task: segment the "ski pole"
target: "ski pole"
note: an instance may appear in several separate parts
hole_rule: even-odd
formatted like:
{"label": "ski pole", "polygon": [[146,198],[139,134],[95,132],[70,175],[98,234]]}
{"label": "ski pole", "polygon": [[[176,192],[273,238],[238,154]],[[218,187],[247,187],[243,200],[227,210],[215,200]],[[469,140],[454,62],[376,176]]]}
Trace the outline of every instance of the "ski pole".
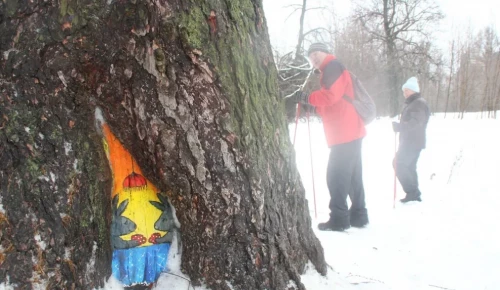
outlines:
{"label": "ski pole", "polygon": [[394,145],[395,150],[393,162],[394,172],[394,196],[393,203],[393,207],[394,209],[396,204],[397,188],[397,176],[396,172],[397,160],[396,161],[397,155],[397,132],[395,132]]}
{"label": "ski pole", "polygon": [[310,127],[310,123],[309,119],[310,115],[309,110],[306,110],[307,112],[308,133],[309,137],[310,153],[311,166],[312,180],[313,191],[314,205],[315,217],[317,220],[317,211],[316,200],[315,189],[314,172],[313,159],[312,148],[312,144]]}
{"label": "ski pole", "polygon": [[[282,99],[286,99],[285,100],[291,97],[296,93],[304,88],[307,83],[313,72],[312,67],[306,70],[309,70],[308,74],[303,84],[295,91],[289,95],[286,96]],[[295,126],[293,142],[293,147],[295,147],[296,136],[298,124],[298,121],[300,117],[300,103],[297,103],[296,115]]]}
{"label": "ski pole", "polygon": [[[395,209],[397,193],[397,159],[396,161],[397,155],[397,132],[395,132],[394,143],[394,157],[393,161],[394,175],[394,193],[393,208]],[[401,119],[401,115],[398,115],[398,120],[400,123]]]}
{"label": "ski pole", "polygon": [[298,122],[300,115],[300,103],[297,103],[296,115],[295,126],[293,142],[293,147],[295,147],[296,136],[297,132]]}

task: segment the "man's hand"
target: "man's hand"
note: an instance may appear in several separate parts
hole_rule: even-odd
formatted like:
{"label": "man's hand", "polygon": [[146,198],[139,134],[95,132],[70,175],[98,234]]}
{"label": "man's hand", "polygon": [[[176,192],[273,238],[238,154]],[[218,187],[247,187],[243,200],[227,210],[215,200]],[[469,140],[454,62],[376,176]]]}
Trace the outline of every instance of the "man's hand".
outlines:
{"label": "man's hand", "polygon": [[396,122],[392,122],[393,129],[394,133],[395,131],[396,133],[401,131],[400,125],[401,125],[400,123]]}

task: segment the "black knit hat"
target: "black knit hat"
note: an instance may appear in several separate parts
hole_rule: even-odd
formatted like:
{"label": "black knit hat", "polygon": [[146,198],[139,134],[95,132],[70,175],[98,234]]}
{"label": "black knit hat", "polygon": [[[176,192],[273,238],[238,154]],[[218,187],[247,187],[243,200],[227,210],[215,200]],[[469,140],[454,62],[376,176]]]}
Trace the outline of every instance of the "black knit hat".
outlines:
{"label": "black knit hat", "polygon": [[329,54],[330,52],[330,51],[327,45],[323,43],[313,43],[315,44],[311,44],[307,53],[308,56],[312,53],[316,51],[321,51]]}

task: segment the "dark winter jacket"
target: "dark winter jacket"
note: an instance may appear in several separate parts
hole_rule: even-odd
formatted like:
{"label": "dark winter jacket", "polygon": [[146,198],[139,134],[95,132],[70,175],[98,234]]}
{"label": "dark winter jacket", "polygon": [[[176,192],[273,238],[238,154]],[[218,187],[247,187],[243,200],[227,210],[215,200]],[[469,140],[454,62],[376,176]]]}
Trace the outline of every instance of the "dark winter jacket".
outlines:
{"label": "dark winter jacket", "polygon": [[419,93],[415,93],[406,99],[404,108],[401,117],[400,124],[397,126],[400,133],[400,146],[410,147],[416,149],[424,149],[426,146],[426,130],[430,115],[430,110],[426,102]]}
{"label": "dark winter jacket", "polygon": [[321,89],[313,92],[309,98],[309,103],[317,108],[315,109],[322,118],[325,133],[327,141],[329,147],[336,145],[350,142],[361,138],[366,135],[365,127],[363,122],[357,113],[353,105],[344,99],[343,96],[354,98],[353,87],[350,75],[343,65],[332,55],[328,55],[323,62],[320,68],[321,74]]}

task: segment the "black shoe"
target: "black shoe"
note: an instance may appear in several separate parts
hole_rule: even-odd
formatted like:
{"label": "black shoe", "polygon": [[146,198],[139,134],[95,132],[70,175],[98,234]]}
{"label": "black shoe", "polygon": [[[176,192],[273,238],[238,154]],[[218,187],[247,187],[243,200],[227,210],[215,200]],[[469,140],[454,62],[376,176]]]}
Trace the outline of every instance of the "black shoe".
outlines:
{"label": "black shoe", "polygon": [[330,220],[326,222],[318,224],[318,229],[321,231],[338,231],[340,232],[345,231],[345,230],[350,228],[350,225],[347,224],[343,225],[337,224]]}
{"label": "black shoe", "polygon": [[417,201],[420,202],[422,201],[420,197],[414,197],[408,196],[400,200],[400,202],[405,203],[413,201]]}
{"label": "black shoe", "polygon": [[365,209],[359,210],[349,210],[350,214],[350,224],[352,227],[361,228],[366,227],[364,226],[368,225],[369,221],[366,208]]}

